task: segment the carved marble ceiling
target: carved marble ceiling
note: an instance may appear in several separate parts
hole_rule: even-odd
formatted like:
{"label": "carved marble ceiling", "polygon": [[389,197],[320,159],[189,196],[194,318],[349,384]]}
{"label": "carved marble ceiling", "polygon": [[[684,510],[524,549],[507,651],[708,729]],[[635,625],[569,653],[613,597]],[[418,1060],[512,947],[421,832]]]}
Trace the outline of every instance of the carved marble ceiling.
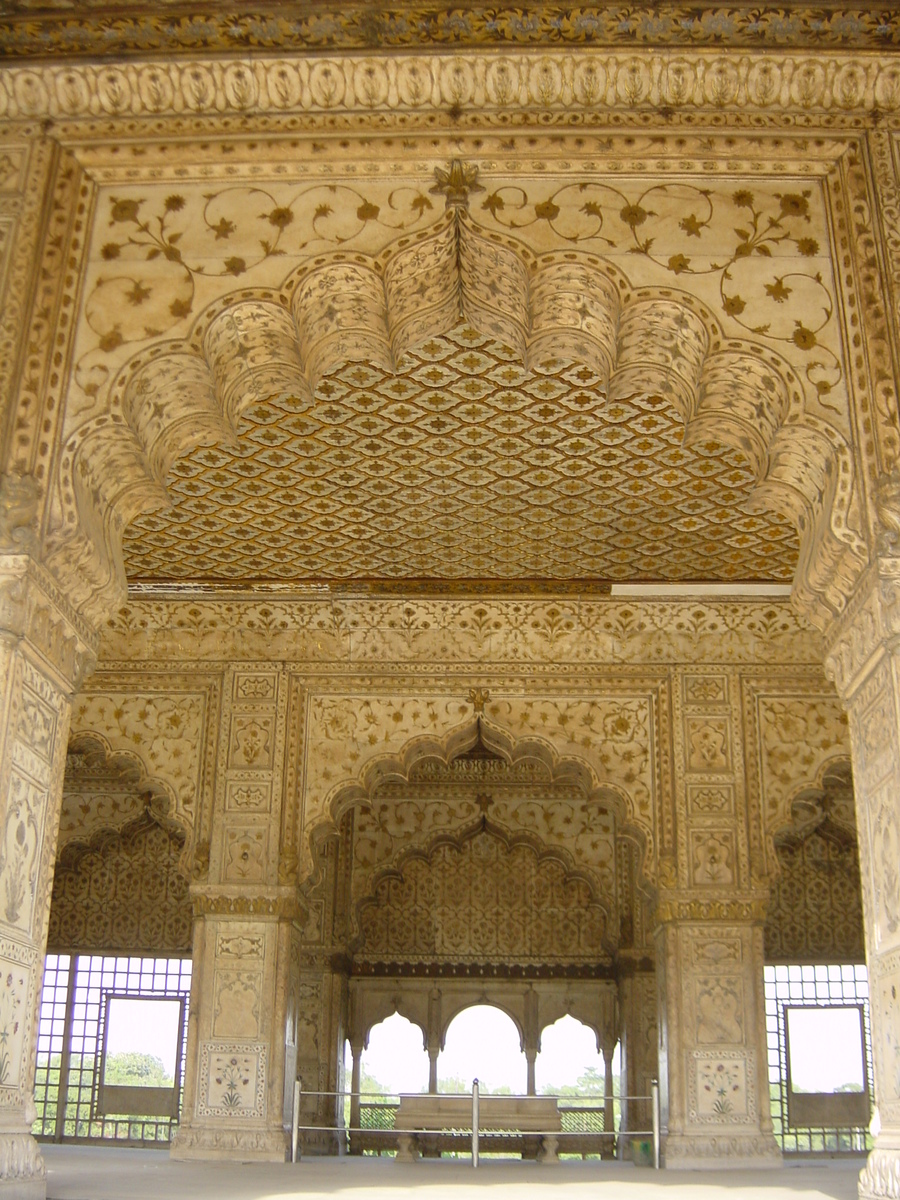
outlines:
{"label": "carved marble ceiling", "polygon": [[528,371],[510,348],[464,324],[445,336],[431,338],[406,356],[397,373],[369,363],[353,363],[325,375],[312,398],[283,397],[259,403],[243,413],[235,446],[200,447],[174,465],[168,484],[173,508],[137,519],[124,543],[128,575],[132,581],[379,580],[613,581],[790,580],[797,557],[797,535],[789,522],[745,510],[755,477],[742,455],[711,441],[685,448],[682,422],[668,401],[654,395],[607,402],[603,384],[593,369],[565,359],[546,359]]}
{"label": "carved marble ceiling", "polygon": [[[779,457],[808,445],[810,486],[828,487],[827,430],[840,420],[843,377],[820,192],[765,179],[745,186],[608,181],[597,173],[549,178],[491,177],[458,163],[423,174],[285,185],[140,184],[110,188],[99,206],[67,419],[72,435],[63,470],[77,470],[109,435],[104,410],[121,406],[123,437],[137,436],[164,489],[131,509],[123,560],[131,583],[527,584],[601,586],[622,581],[790,582],[798,559],[796,492],[781,487]],[[800,433],[804,405],[818,432]]]}

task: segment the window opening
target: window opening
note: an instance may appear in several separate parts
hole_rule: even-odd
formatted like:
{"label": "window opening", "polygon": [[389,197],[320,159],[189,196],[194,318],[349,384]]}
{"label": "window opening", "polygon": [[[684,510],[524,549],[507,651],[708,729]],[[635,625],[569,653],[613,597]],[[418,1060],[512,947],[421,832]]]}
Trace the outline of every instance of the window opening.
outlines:
{"label": "window opening", "polygon": [[151,958],[47,954],[41,1003],[35,1082],[37,1117],[32,1130],[39,1139],[61,1141],[114,1141],[141,1145],[168,1144],[176,1127],[182,1098],[188,1006],[192,963],[188,958]]}
{"label": "window opening", "polygon": [[872,1052],[868,1005],[868,983],[866,965],[819,965],[766,966],[764,971],[771,1110],[775,1135],[784,1153],[862,1153],[872,1148],[872,1140],[868,1130],[871,1112]]}

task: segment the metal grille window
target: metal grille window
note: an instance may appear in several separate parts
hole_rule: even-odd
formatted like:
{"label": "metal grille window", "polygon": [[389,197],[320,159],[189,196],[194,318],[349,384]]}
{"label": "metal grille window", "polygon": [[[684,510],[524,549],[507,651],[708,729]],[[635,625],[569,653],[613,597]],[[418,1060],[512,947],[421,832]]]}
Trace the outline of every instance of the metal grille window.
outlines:
{"label": "metal grille window", "polygon": [[775,1137],[785,1153],[861,1153],[871,1148],[872,1141],[866,1124],[843,1127],[810,1126],[798,1127],[789,1125],[788,1091],[789,1079],[785,1010],[805,1007],[816,1008],[861,1005],[863,1012],[864,1049],[869,1081],[872,1077],[871,1033],[869,1020],[867,968],[864,964],[846,965],[790,965],[768,966],[764,968],[770,1097]]}
{"label": "metal grille window", "polygon": [[[174,1082],[180,1105],[187,1024],[186,1015],[191,979],[191,959],[50,955],[46,957],[41,1004],[35,1084],[37,1116],[33,1131],[38,1138],[59,1141],[100,1141],[109,1139],[134,1144],[168,1144],[178,1118],[131,1113],[102,1116],[98,1102],[104,1030],[111,998],[169,999],[183,1002],[185,1018],[180,1024],[181,1053],[177,1054]],[[125,1062],[125,1068],[139,1072],[158,1069],[151,1055],[139,1055]]]}

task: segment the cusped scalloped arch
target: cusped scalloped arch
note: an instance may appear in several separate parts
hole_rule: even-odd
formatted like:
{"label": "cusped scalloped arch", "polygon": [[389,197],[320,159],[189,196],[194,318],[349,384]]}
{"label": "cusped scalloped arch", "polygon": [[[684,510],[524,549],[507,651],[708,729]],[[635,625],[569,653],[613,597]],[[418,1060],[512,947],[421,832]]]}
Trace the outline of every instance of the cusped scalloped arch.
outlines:
{"label": "cusped scalloped arch", "polygon": [[[154,820],[164,827],[178,832],[184,836],[186,847],[191,837],[192,827],[186,816],[179,808],[176,790],[172,784],[155,772],[150,771],[140,753],[131,748],[115,747],[99,731],[78,731],[69,738],[68,761],[63,783],[63,796],[58,847],[60,851],[78,846],[86,848],[102,835],[116,833],[149,810]],[[78,765],[89,771],[99,770],[111,776],[113,784],[133,790],[140,807],[130,813],[119,808],[109,813],[72,811],[67,829],[67,807],[77,806],[73,796],[73,755],[82,760]],[[182,855],[181,865],[187,875],[187,856]]]}
{"label": "cusped scalloped arch", "polygon": [[166,477],[173,461],[198,445],[232,440],[240,415],[253,404],[284,393],[309,397],[323,373],[345,362],[367,359],[392,370],[408,348],[465,320],[515,348],[527,366],[550,354],[584,362],[600,375],[610,401],[639,393],[667,398],[684,420],[686,443],[714,439],[747,455],[759,476],[753,502],[760,508],[774,508],[795,521],[802,541],[794,598],[818,623],[841,608],[848,583],[866,561],[866,548],[859,532],[850,448],[837,430],[806,411],[804,387],[785,361],[763,345],[725,339],[714,314],[687,292],[671,288],[634,289],[621,271],[597,255],[564,250],[537,256],[514,238],[486,234],[465,217],[447,217],[420,235],[401,238],[376,258],[340,251],[317,256],[293,272],[279,289],[239,289],[202,312],[184,343],[158,343],[134,357],[114,382],[109,411],[74,432],[62,452],[59,517],[48,547],[51,565],[83,580],[79,603],[114,607],[124,596],[125,580],[119,544],[124,526],[138,514],[166,505]]}
{"label": "cusped scalloped arch", "polygon": [[[533,737],[517,739],[495,721],[469,717],[443,734],[424,733],[408,739],[402,746],[376,755],[363,764],[356,778],[336,785],[313,809],[307,805],[304,828],[299,835],[299,881],[307,886],[319,878],[322,868],[321,850],[326,838],[338,831],[345,815],[356,807],[370,808],[381,789],[391,785],[408,785],[416,770],[431,762],[447,768],[480,741],[511,768],[535,763],[548,786],[565,785],[583,796],[586,804],[613,813],[618,833],[629,838],[638,848],[640,886],[649,893],[653,890],[655,875],[652,820],[639,813],[629,788],[613,777],[601,777],[585,759],[559,753],[549,740]],[[580,866],[573,860],[573,869]]]}

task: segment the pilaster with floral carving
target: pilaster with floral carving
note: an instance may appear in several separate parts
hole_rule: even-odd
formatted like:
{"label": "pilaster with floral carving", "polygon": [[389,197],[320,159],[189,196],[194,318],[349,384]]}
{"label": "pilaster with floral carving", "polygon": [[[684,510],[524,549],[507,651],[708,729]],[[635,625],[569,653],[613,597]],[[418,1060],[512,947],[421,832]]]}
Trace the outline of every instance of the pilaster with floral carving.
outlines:
{"label": "pilaster with floral carving", "polygon": [[51,580],[26,555],[5,557],[0,564],[0,941],[0,1195],[44,1197],[44,1163],[30,1130],[34,1114],[33,1093],[38,1009],[72,696],[96,654],[96,634],[73,613]]}
{"label": "pilaster with floral carving", "polygon": [[780,1162],[769,1110],[763,988],[763,923],[767,890],[754,869],[757,860],[746,814],[745,740],[739,705],[740,682],[738,672],[706,668],[681,672],[675,686],[673,730],[677,820],[674,856],[662,858],[656,934],[661,1094],[667,1167],[777,1166]]}
{"label": "pilaster with floral carving", "polygon": [[228,1158],[283,1161],[287,1147],[283,1125],[284,1069],[290,963],[290,926],[297,913],[296,888],[278,882],[278,847],[287,697],[284,674],[276,668],[256,666],[252,669],[230,668],[225,674],[213,811],[198,831],[194,854],[192,892],[195,916],[194,967],[182,1121],[171,1150],[175,1158]]}

